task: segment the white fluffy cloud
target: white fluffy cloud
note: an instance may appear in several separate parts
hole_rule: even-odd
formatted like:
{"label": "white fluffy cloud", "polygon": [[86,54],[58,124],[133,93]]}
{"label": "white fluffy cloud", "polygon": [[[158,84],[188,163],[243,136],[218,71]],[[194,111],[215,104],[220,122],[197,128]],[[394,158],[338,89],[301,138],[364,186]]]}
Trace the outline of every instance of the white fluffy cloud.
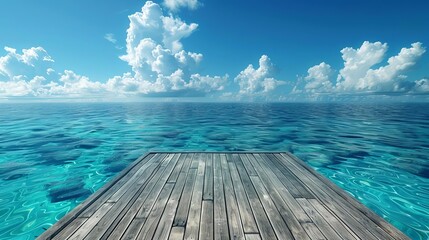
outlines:
{"label": "white fluffy cloud", "polygon": [[259,66],[256,70],[251,63],[248,67],[242,71],[236,76],[234,80],[239,84],[240,90],[240,94],[251,94],[266,93],[273,90],[280,85],[284,83],[273,78],[273,65],[267,55],[262,55],[259,61]]}
{"label": "white fluffy cloud", "polygon": [[304,79],[308,81],[304,87],[303,91],[310,93],[327,93],[325,92],[342,93],[422,93],[428,90],[426,78],[414,82],[410,81],[406,75],[407,71],[416,64],[418,60],[425,52],[425,48],[418,42],[411,44],[411,47],[402,49],[396,56],[390,57],[385,65],[375,68],[376,65],[381,64],[385,57],[388,47],[387,43],[377,42],[373,43],[366,41],[357,49],[348,47],[341,50],[344,66],[339,72],[336,79],[333,79],[333,71],[329,65],[323,62],[320,64],[312,67],[308,70],[308,74]]}
{"label": "white fluffy cloud", "polygon": [[332,70],[330,65],[325,63],[326,62],[322,62],[321,64],[314,66],[309,69],[308,70],[308,74],[305,78],[306,82],[305,87],[304,87],[306,91],[315,93],[316,92],[328,92],[332,91],[332,85],[331,80],[330,80],[333,74],[333,70]]}
{"label": "white fluffy cloud", "polygon": [[0,58],[0,96],[10,96],[14,97],[43,95],[49,91],[49,87],[45,86],[50,74],[52,74],[52,70],[51,66],[54,61],[48,53],[41,47],[34,47],[27,49],[23,49],[21,54],[17,50],[9,47],[5,47],[6,55],[1,57]]}
{"label": "white fluffy cloud", "polygon": [[228,80],[228,75],[222,76],[224,77],[217,76],[213,77],[206,75],[207,76],[202,76],[199,74],[193,74],[189,83],[188,82],[188,87],[189,87],[198,91],[205,92],[207,93],[213,90],[220,91],[224,90]]}
{"label": "white fluffy cloud", "polygon": [[37,76],[45,76],[47,73],[47,69],[49,69],[54,61],[48,53],[41,47],[33,47],[29,49],[23,49],[22,53],[18,53],[16,49],[8,47],[5,47],[6,55],[1,57],[0,58],[0,80],[6,81],[13,80],[14,77],[19,76],[23,80],[30,80]]}
{"label": "white fluffy cloud", "polygon": [[340,72],[337,79],[339,88],[346,91],[357,89],[361,88],[360,87],[359,80],[363,78],[373,65],[380,63],[382,61],[387,50],[387,44],[379,42],[372,43],[365,41],[360,48],[356,49],[349,47],[345,48],[341,50],[343,61],[344,59],[344,68],[340,70]]}
{"label": "white fluffy cloud", "polygon": [[382,44],[379,42],[373,43],[365,42],[359,49],[355,50],[351,48],[346,48],[341,51],[343,54],[343,58],[345,61],[344,67],[341,71],[337,79],[337,90],[342,91],[382,92],[403,92],[409,90],[403,87],[403,83],[406,78],[404,74],[411,66],[415,65],[417,61],[423,54],[425,50],[419,42],[412,44],[410,48],[402,48],[399,54],[388,59],[388,64],[375,69],[370,68],[376,64],[380,63],[383,59],[387,50],[387,44]]}
{"label": "white fluffy cloud", "polygon": [[199,6],[200,2],[199,4],[198,0],[164,0],[164,5],[168,8],[173,11],[177,11],[178,9],[182,7],[186,7],[190,9],[195,9]]}
{"label": "white fluffy cloud", "polygon": [[207,76],[202,77],[197,73],[195,73],[197,66],[201,62],[203,55],[199,53],[189,52],[184,50],[181,40],[189,36],[197,29],[198,25],[194,23],[188,24],[170,14],[169,16],[164,15],[162,9],[158,4],[148,1],[143,7],[141,12],[137,12],[129,16],[130,21],[130,25],[127,31],[127,54],[119,57],[131,66],[134,76],[128,73],[121,76],[117,76],[109,80],[108,84],[119,87],[125,93],[145,94],[171,92],[175,91],[180,92],[188,90],[193,91],[209,92],[222,90],[228,76],[222,77],[217,76],[213,77]]}
{"label": "white fluffy cloud", "polygon": [[49,89],[44,88],[43,82],[45,81],[45,78],[38,76],[28,81],[19,77],[23,75],[12,78],[14,80],[6,81],[0,81],[0,96],[17,97],[27,96],[30,95],[35,96],[44,94]]}
{"label": "white fluffy cloud", "polygon": [[105,84],[98,82],[90,81],[89,77],[79,75],[70,70],[65,70],[63,74],[61,74],[59,79],[61,83],[51,83],[49,95],[68,96],[77,96],[75,97],[88,96],[98,95],[104,93],[105,93]]}
{"label": "white fluffy cloud", "polygon": [[88,77],[79,75],[69,70],[65,70],[63,74],[59,75],[60,82],[56,81],[48,81],[42,76],[37,76],[30,80],[25,79],[21,76],[15,76],[12,80],[6,81],[0,81],[0,96],[11,97],[94,97],[99,96],[102,94],[107,94],[106,85],[99,82],[90,81]]}
{"label": "white fluffy cloud", "polygon": [[[202,76],[197,71],[198,66],[204,56],[199,53],[190,52],[183,49],[182,39],[188,37],[197,29],[198,25],[194,23],[188,24],[170,14],[164,15],[162,9],[158,4],[148,1],[142,8],[141,12],[137,12],[129,16],[130,24],[127,31],[126,48],[126,54],[120,57],[131,66],[132,72],[110,78],[106,83],[91,81],[88,77],[79,75],[70,70],[66,70],[58,75],[51,65],[53,60],[42,47],[24,49],[20,55],[15,49],[5,48],[7,55],[0,58],[0,96],[86,97],[105,96],[116,96],[145,95],[152,96],[170,94],[170,96],[179,96],[197,92],[201,95],[223,90],[228,81],[228,75],[222,76]],[[177,7],[186,6],[193,7],[197,6],[191,1],[172,1],[168,3]],[[117,42],[113,34],[106,34],[105,39],[113,43]]]}
{"label": "white fluffy cloud", "polygon": [[103,83],[90,81],[88,77],[77,75],[73,71],[67,70],[62,74],[55,74],[55,70],[52,68],[53,58],[48,54],[46,50],[41,47],[33,47],[29,49],[23,49],[22,53],[18,53],[16,49],[5,47],[6,55],[0,58],[0,97],[73,97],[71,96],[79,97],[102,93],[106,92]]}

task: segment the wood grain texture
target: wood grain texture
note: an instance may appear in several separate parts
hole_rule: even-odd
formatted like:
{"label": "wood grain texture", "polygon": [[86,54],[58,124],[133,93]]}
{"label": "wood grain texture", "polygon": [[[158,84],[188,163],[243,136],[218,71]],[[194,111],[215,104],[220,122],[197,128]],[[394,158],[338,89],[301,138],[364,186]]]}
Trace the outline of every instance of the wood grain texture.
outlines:
{"label": "wood grain texture", "polygon": [[205,162],[201,154],[197,155],[199,166],[198,164],[197,174],[193,191],[192,196],[191,202],[188,214],[184,239],[195,240],[193,239],[198,239],[199,233],[199,229],[201,220],[202,200],[204,181],[205,166]]}
{"label": "wood grain texture", "polygon": [[226,209],[225,196],[223,184],[222,169],[220,159],[220,155],[216,154],[214,157],[214,232],[215,230],[214,237],[217,240],[229,239],[229,234],[227,218],[226,213]]}
{"label": "wood grain texture", "polygon": [[38,239],[170,239],[178,240],[187,239],[246,239],[250,240],[303,239],[408,239],[409,238],[303,162],[287,152],[163,152],[153,152],[140,158],[103,187],[42,234]]}
{"label": "wood grain texture", "polygon": [[[230,171],[236,197],[242,222],[244,233],[258,233],[258,228],[254,218],[253,213],[251,209],[250,204],[245,191],[234,162],[230,162],[228,163]],[[233,154],[232,158],[237,158],[239,157]]]}
{"label": "wood grain texture", "polygon": [[244,239],[244,232],[236,198],[228,165],[228,161],[225,154],[221,154],[221,159],[220,157],[221,164],[223,181],[224,185],[225,197],[227,215],[230,237],[230,239]]}
{"label": "wood grain texture", "polygon": [[199,239],[213,239],[214,237],[214,227],[213,223],[214,219],[213,205],[213,201],[209,200],[204,200],[202,204],[201,220],[199,234]]}
{"label": "wood grain texture", "polygon": [[[249,175],[246,169],[245,165],[246,165],[251,163],[249,161],[245,161],[246,164],[240,160],[244,159],[243,158],[239,159],[235,159],[236,161],[235,163],[241,179],[242,179],[243,185],[251,207],[255,217],[256,222],[258,226],[258,229],[262,238],[263,239],[267,239],[272,240],[277,239],[276,235],[268,218],[260,200],[252,183]],[[256,174],[251,176],[257,176]]]}
{"label": "wood grain texture", "polygon": [[293,211],[299,212],[302,208],[289,208],[285,201],[281,196],[282,195],[281,187],[283,186],[281,182],[277,181],[276,177],[270,172],[269,168],[265,163],[263,159],[260,154],[255,154],[254,162],[254,166],[260,165],[257,169],[261,181],[267,190],[270,195],[273,202],[279,212],[280,215],[286,223],[288,228],[292,234],[294,238],[299,239],[309,239],[309,238],[305,231],[293,213]]}
{"label": "wood grain texture", "polygon": [[[170,231],[173,235],[171,228],[176,212],[180,197],[181,197],[187,176],[189,171],[189,167],[191,162],[191,158],[187,157],[183,158],[184,163],[181,170],[179,174],[172,193],[168,201],[164,212],[162,215],[160,222],[154,235],[153,239],[165,240],[169,238]],[[173,175],[174,171],[172,174]]]}

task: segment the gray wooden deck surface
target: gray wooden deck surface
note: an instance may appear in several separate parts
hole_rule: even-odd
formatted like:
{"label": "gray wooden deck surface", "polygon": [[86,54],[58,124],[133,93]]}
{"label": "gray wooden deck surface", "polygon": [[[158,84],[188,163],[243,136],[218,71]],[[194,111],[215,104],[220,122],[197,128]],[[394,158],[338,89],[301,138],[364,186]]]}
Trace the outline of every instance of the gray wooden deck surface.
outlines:
{"label": "gray wooden deck surface", "polygon": [[297,158],[288,153],[220,153],[189,152],[185,153],[150,153],[136,161],[115,178],[73,210],[45,232],[37,239],[203,239],[384,239],[408,239],[405,235]]}

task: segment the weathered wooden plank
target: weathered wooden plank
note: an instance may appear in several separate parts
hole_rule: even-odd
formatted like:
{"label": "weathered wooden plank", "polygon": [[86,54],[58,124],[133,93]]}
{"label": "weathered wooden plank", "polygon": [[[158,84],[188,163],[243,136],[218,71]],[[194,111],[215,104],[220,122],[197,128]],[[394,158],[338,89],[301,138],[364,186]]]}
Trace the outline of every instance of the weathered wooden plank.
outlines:
{"label": "weathered wooden plank", "polygon": [[65,228],[60,232],[52,239],[57,240],[62,240],[66,239],[70,236],[85,223],[88,219],[89,218],[76,218]]}
{"label": "weathered wooden plank", "polygon": [[287,225],[290,231],[295,238],[300,239],[310,239],[299,222],[296,218],[293,212],[294,211],[298,212],[302,208],[296,207],[291,210],[288,205],[281,196],[287,194],[287,191],[279,192],[279,188],[280,189],[285,186],[277,179],[275,175],[266,164],[263,158],[258,154],[254,154],[254,158],[250,157],[249,159],[255,167],[261,181],[267,190],[274,204],[277,208],[281,216]]}
{"label": "weathered wooden plank", "polygon": [[211,240],[209,239],[214,239],[214,222],[213,201],[211,200],[203,200],[202,205],[201,217],[201,221],[200,225],[201,225],[199,233],[199,239],[203,240],[204,239]]}
{"label": "weathered wooden plank", "polygon": [[282,153],[281,155],[286,158],[286,155],[290,159],[294,161],[302,167],[308,171],[322,182],[328,186],[336,195],[340,196],[345,199],[349,206],[353,207],[359,210],[363,214],[374,222],[374,223],[392,236],[398,239],[409,239],[407,236],[392,225],[383,219],[365,206],[352,197],[347,193],[332,182],[318,173],[308,165],[301,160],[289,153]]}
{"label": "weathered wooden plank", "polygon": [[179,155],[178,163],[177,164],[167,181],[168,183],[172,183],[176,182],[178,177],[185,162],[184,160],[186,159],[186,154],[181,154],[179,153],[175,155]]}
{"label": "weathered wooden plank", "polygon": [[[279,175],[282,176],[279,172],[275,171],[275,175],[272,174],[272,171],[278,169],[270,167],[273,164],[264,156],[260,156],[259,163],[255,163],[255,165],[259,164],[263,164],[264,168],[261,168],[267,174],[265,179],[269,178],[275,185],[275,187],[279,194],[298,221],[298,222],[302,223],[307,222],[311,222],[311,219],[309,217],[298,203],[292,194],[288,191],[291,186],[284,184],[284,178],[278,178]],[[269,185],[269,192],[273,191],[274,186]],[[250,159],[254,159],[251,156]],[[290,181],[289,184],[293,184]],[[298,227],[299,230],[303,230],[301,229]],[[296,223],[291,223],[294,224],[296,225]],[[281,200],[280,203],[281,205]]]}
{"label": "weathered wooden plank", "polygon": [[137,238],[138,239],[153,239],[153,236],[157,227],[163,211],[164,211],[167,202],[173,189],[174,185],[174,183],[166,183],[163,188],[150,213],[145,223],[142,227],[140,233]]}
{"label": "weathered wooden plank", "polygon": [[196,157],[195,154],[188,154],[186,157],[191,159],[191,165],[190,163],[189,173],[186,179],[185,185],[183,191],[184,194],[181,195],[175,217],[173,222],[173,226],[176,226],[185,227],[189,210],[192,195],[188,193],[194,192],[193,191],[194,185],[197,172],[196,168],[192,166],[196,161],[195,162]]}
{"label": "weathered wooden plank", "polygon": [[[128,227],[128,226],[132,221],[135,217],[139,210],[145,202],[149,196],[155,186],[159,180],[164,174],[166,167],[160,167],[151,179],[147,184],[141,191],[137,192],[136,197],[137,197],[130,207],[125,213],[125,214],[115,226],[110,227],[106,235],[105,233],[103,238],[105,238],[108,236],[109,239],[119,239],[124,233]],[[116,218],[115,221],[119,221]]]}
{"label": "weathered wooden plank", "polygon": [[269,194],[265,188],[260,178],[256,176],[249,176],[253,184],[266,213],[276,234],[279,239],[294,239],[288,227],[281,216]]}
{"label": "weathered wooden plank", "polygon": [[[275,233],[270,222],[262,205],[251,181],[245,166],[241,160],[244,158],[237,158],[235,162],[238,171],[251,207],[255,217],[255,220],[258,226],[258,229],[262,238],[263,239],[276,240],[277,238]],[[245,165],[251,164],[248,160]],[[244,153],[241,157],[245,156]]]}
{"label": "weathered wooden plank", "polygon": [[[248,160],[248,163],[250,164],[246,164],[246,163],[247,162],[242,160],[245,165],[247,169],[245,170],[253,168],[254,169],[254,173],[256,173],[254,176],[258,176],[257,172],[256,172],[256,168],[250,160]],[[253,157],[253,153],[247,153],[243,155],[242,159],[246,159],[245,158],[249,159],[249,158]],[[253,175],[248,174],[250,175],[248,176],[253,176]]]}
{"label": "weathered wooden plank", "polygon": [[229,157],[235,158],[228,163],[234,189],[241,218],[243,229],[245,233],[259,233],[257,225],[246,194],[242,183],[235,165],[236,159],[239,157],[235,154]]}
{"label": "weathered wooden plank", "polygon": [[193,158],[193,160],[190,167],[192,169],[197,169],[199,165],[199,160],[201,156],[201,154],[199,151],[198,153],[194,153],[193,156],[192,160]]}
{"label": "weathered wooden plank", "polygon": [[348,203],[343,200],[336,197],[339,195],[332,191],[330,187],[320,181],[320,179],[313,174],[285,155],[281,159],[284,164],[291,169],[294,174],[299,174],[301,181],[307,185],[323,203],[327,206],[348,225],[349,225],[358,236],[362,238],[372,238],[387,239],[392,237],[386,233],[383,233],[375,224],[368,221],[363,214],[359,214],[356,210],[349,208]]}
{"label": "weathered wooden plank", "polygon": [[[280,158],[285,165],[291,169],[295,168],[304,175],[301,176],[302,181],[307,181],[312,191],[316,193],[318,199],[340,218],[360,237],[373,237],[381,239],[386,239],[392,237],[387,233],[378,225],[366,216],[361,210],[369,211],[368,209],[349,196],[348,194],[344,192],[340,195],[333,189],[339,188],[334,184],[316,172],[308,166],[302,164],[302,163],[299,159],[293,158],[286,154],[281,153]],[[402,235],[397,235],[398,239],[408,239],[405,235],[401,234]],[[361,206],[360,208],[352,207],[351,202]],[[380,218],[379,216],[379,221],[385,221]]]}
{"label": "weathered wooden plank", "polygon": [[359,239],[348,226],[338,220],[334,214],[328,211],[329,210],[325,208],[325,206],[320,203],[318,199],[308,199],[308,201],[314,208],[331,226],[338,234],[340,236],[344,239]]}
{"label": "weathered wooden plank", "polygon": [[180,174],[185,173],[186,175],[189,171],[192,161],[192,155],[190,154],[182,154],[185,158],[183,159],[184,163],[184,164],[180,172]]}
{"label": "weathered wooden plank", "polygon": [[57,234],[72,221],[78,217],[82,212],[92,205],[101,206],[105,199],[107,199],[112,194],[113,190],[118,189],[121,185],[121,183],[125,182],[128,177],[133,175],[138,169],[146,164],[151,164],[150,159],[156,154],[152,153],[147,153],[149,154],[144,155],[132,163],[122,171],[115,177],[76,207],[70,212],[63,217],[41,235],[37,239],[49,239]]}
{"label": "weathered wooden plank", "polygon": [[[167,205],[154,235],[153,238],[159,240],[168,239],[171,229],[176,212],[177,207],[184,188],[189,169],[190,164],[192,159],[190,158],[183,159],[184,163],[176,182],[172,193],[167,203]],[[188,193],[183,193],[186,194]]]}
{"label": "weathered wooden plank", "polygon": [[153,206],[155,200],[156,200],[162,189],[162,187],[167,181],[174,167],[177,163],[178,159],[178,155],[172,155],[173,161],[172,159],[171,164],[167,165],[164,172],[159,180],[155,185],[153,189],[149,194],[147,198],[147,199],[139,210],[136,216],[136,218],[146,218],[149,214],[149,213]]}
{"label": "weathered wooden plank", "polygon": [[157,169],[159,165],[169,164],[171,159],[164,154],[159,157],[152,166],[147,169],[151,169],[149,174],[140,174],[138,178],[130,180],[135,184],[129,186],[126,192],[122,194],[118,201],[107,201],[115,204],[110,211],[106,215],[102,217],[89,233],[86,239],[101,239],[104,234],[107,237],[114,228],[114,227],[122,218],[128,211],[127,211],[133,204],[137,198],[139,193],[147,186],[147,182],[151,180],[153,175],[156,170],[152,170],[152,168]]}
{"label": "weathered wooden plank", "polygon": [[220,154],[216,154],[212,157],[214,157],[214,197],[214,239],[219,240],[229,239],[229,232],[227,222],[225,197],[223,184],[222,169],[220,159]]}
{"label": "weathered wooden plank", "polygon": [[206,168],[205,170],[204,187],[203,200],[213,200],[213,179],[214,181],[213,172],[213,154],[211,153],[207,154],[204,154],[203,157],[205,160],[205,164]]}
{"label": "weathered wooden plank", "polygon": [[252,233],[254,234],[245,234],[245,239],[248,240],[261,240],[261,238],[259,234],[258,234]]}
{"label": "weathered wooden plank", "polygon": [[314,223],[302,223],[302,225],[305,230],[309,236],[312,240],[325,240],[328,238],[325,238],[325,237],[319,229]]}
{"label": "weathered wooden plank", "polygon": [[[140,231],[142,225],[145,223],[146,219],[144,218],[136,218],[132,220],[132,221],[128,226],[128,227],[123,235],[120,239],[127,240],[129,240],[136,239],[136,238]],[[114,238],[109,236],[109,239],[114,240]]]}
{"label": "weathered wooden plank", "polygon": [[192,198],[189,210],[187,223],[186,224],[185,235],[184,239],[198,239],[199,232],[202,203],[203,188],[204,184],[205,162],[200,153],[197,157],[199,161],[198,169],[194,187],[192,194]]}
{"label": "weathered wooden plank", "polygon": [[[108,200],[108,202],[117,202],[127,191],[129,194],[130,190],[129,192],[130,187],[136,184],[142,176],[148,175],[148,172],[152,169],[148,167],[150,166],[142,166],[132,177],[127,180],[127,182],[122,185]],[[152,165],[156,167],[159,163],[163,162],[167,162],[171,159],[164,159],[167,161],[163,161],[163,157],[167,156],[165,155],[158,155],[154,157],[157,160],[154,160]],[[145,171],[148,169],[150,169],[149,171]]]}
{"label": "weathered wooden plank", "polygon": [[79,227],[74,233],[74,234],[69,237],[68,239],[84,239],[87,235],[94,227],[98,223],[99,219],[103,217],[110,210],[114,204],[115,203],[104,203],[91,217],[86,220],[84,224]]}
{"label": "weathered wooden plank", "polygon": [[154,206],[156,201],[164,188],[163,187],[166,183],[178,160],[178,156],[173,154],[171,155],[172,159],[168,165],[166,166],[164,171],[161,175],[161,178],[157,181],[152,189],[148,195],[147,195],[146,199],[143,204],[138,211],[135,217],[136,218],[147,219],[150,213]]}
{"label": "weathered wooden plank", "polygon": [[160,168],[155,178],[150,183],[151,186],[147,188],[147,191],[144,191],[139,195],[138,202],[136,201],[132,208],[128,211],[126,215],[119,223],[116,227],[114,231],[110,234],[109,239],[118,239],[123,233],[123,238],[130,239],[135,239],[139,233],[139,232],[149,216],[155,204],[161,193],[164,189],[165,184],[178,160],[178,156],[174,157],[173,155],[169,156],[172,160],[169,165]]}
{"label": "weathered wooden plank", "polygon": [[[144,175],[140,175],[141,179],[138,181],[143,185],[149,180],[159,167],[161,162],[165,160],[165,154],[155,154],[147,165],[148,166],[144,166],[140,167],[146,170]],[[110,196],[105,195],[109,197],[108,198],[104,198],[105,194],[99,199],[103,201],[101,201],[97,200],[98,204],[96,203],[95,203],[91,205],[78,216],[81,217],[90,217],[97,209],[102,203],[107,202],[115,202],[113,201],[109,201],[109,199],[111,195],[115,194],[117,190],[123,186],[130,178],[127,178],[126,181],[119,183],[112,187],[112,189],[108,191],[111,192]],[[127,189],[129,192],[137,188],[135,187],[140,187],[135,184],[132,189]],[[135,176],[135,174],[132,175]],[[138,172],[137,170],[136,173]],[[115,187],[120,187],[118,188]]]}
{"label": "weathered wooden plank", "polygon": [[[93,239],[106,239],[110,234],[112,239],[121,235],[127,227],[127,224],[135,217],[139,217],[140,212],[144,207],[151,208],[155,200],[173,169],[177,162],[179,156],[167,155],[158,170],[145,187],[141,187],[137,192],[133,194],[131,200],[126,194],[116,203],[122,205],[122,202],[129,202],[121,211],[121,207],[117,207],[117,211],[110,214],[101,220],[98,226],[87,236]],[[143,198],[141,197],[143,192],[144,192]],[[138,181],[136,185],[140,184]]]}
{"label": "weathered wooden plank", "polygon": [[173,226],[177,226],[184,227],[186,226],[188,214],[190,206],[192,194],[197,173],[197,169],[193,169],[189,168],[189,173],[186,180],[182,195],[181,195],[176,212],[173,223]]}
{"label": "weathered wooden plank", "polygon": [[302,198],[297,199],[297,200],[311,218],[313,222],[320,230],[327,239],[342,239],[336,232],[326,221],[313,207],[308,201],[309,200]]}
{"label": "weathered wooden plank", "polygon": [[324,239],[408,239],[405,235],[372,212],[300,160],[286,153],[225,153],[204,153],[200,152],[186,153],[151,153],[135,162],[115,179],[89,198],[85,205],[78,207],[60,221],[63,225],[55,225],[38,239],[163,239],[256,239]]}
{"label": "weathered wooden plank", "polygon": [[222,171],[222,176],[224,184],[224,189],[226,206],[228,223],[229,227],[230,239],[244,239],[244,231],[242,227],[240,214],[239,214],[237,202],[233,187],[229,169],[227,159],[225,154],[221,154],[220,158]]}
{"label": "weathered wooden plank", "polygon": [[287,188],[294,198],[305,198],[309,199],[314,198],[313,194],[308,191],[308,190],[302,182],[287,168],[283,166],[277,158],[276,158],[271,154],[261,154],[270,164],[267,165],[271,166],[271,170],[275,173],[280,180]]}
{"label": "weathered wooden plank", "polygon": [[257,175],[256,171],[253,166],[248,159],[249,158],[245,155],[247,154],[239,154],[240,157],[242,162],[243,162],[247,172],[249,176],[257,176]]}
{"label": "weathered wooden plank", "polygon": [[169,240],[182,240],[184,236],[185,227],[184,229],[184,227],[180,227],[176,226],[171,229],[171,234],[170,232]]}

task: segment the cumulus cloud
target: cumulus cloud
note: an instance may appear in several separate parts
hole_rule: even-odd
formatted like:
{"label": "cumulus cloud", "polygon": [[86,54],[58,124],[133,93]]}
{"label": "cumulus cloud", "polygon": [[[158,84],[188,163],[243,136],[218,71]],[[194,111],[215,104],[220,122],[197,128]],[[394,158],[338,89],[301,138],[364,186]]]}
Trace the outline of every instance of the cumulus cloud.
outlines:
{"label": "cumulus cloud", "polygon": [[105,86],[99,82],[92,82],[86,77],[75,74],[73,71],[67,70],[62,74],[57,75],[52,67],[53,59],[43,47],[34,47],[27,49],[23,49],[20,54],[15,48],[5,47],[6,55],[0,58],[0,96],[5,97],[44,97],[59,96],[63,97],[76,96],[80,97],[90,93],[96,93],[105,92]]}
{"label": "cumulus cloud", "polygon": [[184,72],[179,69],[168,76],[159,75],[154,82],[148,81],[142,81],[138,79],[131,73],[126,73],[122,76],[116,76],[108,80],[106,84],[106,89],[110,92],[117,94],[120,96],[135,95],[141,95],[160,96],[165,96],[169,92],[168,96],[175,96],[175,92],[179,95],[189,95],[187,91],[194,92],[199,92],[201,97],[205,93],[209,93],[215,91],[222,91],[227,83],[228,79],[228,75],[222,76],[224,77],[216,76],[212,77],[207,75],[202,77],[199,73],[190,75],[190,82],[183,81]]}
{"label": "cumulus cloud", "polygon": [[305,78],[306,82],[305,87],[304,87],[307,92],[314,92],[312,93],[321,92],[328,92],[332,91],[333,86],[330,80],[333,74],[333,70],[332,70],[330,65],[325,63],[325,62],[320,63],[322,64],[316,65],[314,66],[309,69],[308,70],[308,74]]}
{"label": "cumulus cloud", "polygon": [[23,49],[20,54],[15,48],[5,47],[6,55],[0,57],[0,96],[10,96],[14,97],[43,95],[49,91],[49,87],[45,86],[49,77],[53,70],[51,67],[54,61],[52,57],[48,54],[46,50],[41,47],[34,47],[27,49]]}
{"label": "cumulus cloud", "polygon": [[40,76],[37,76],[30,80],[23,79],[22,75],[18,75],[20,76],[15,76],[12,80],[6,81],[0,81],[0,96],[16,97],[29,96],[29,95],[34,96],[41,95],[49,91],[43,85],[43,83],[46,79]]}
{"label": "cumulus cloud", "polygon": [[382,44],[379,42],[374,43],[364,42],[360,49],[355,50],[351,48],[346,48],[341,51],[343,54],[343,58],[345,61],[344,67],[338,76],[337,90],[342,91],[356,91],[379,92],[401,92],[408,91],[405,80],[407,76],[403,75],[410,67],[416,64],[417,60],[422,56],[425,51],[425,49],[420,42],[413,43],[410,48],[402,48],[398,55],[389,58],[387,65],[374,69],[370,68],[376,64],[380,63],[383,59],[387,50],[387,44]]}
{"label": "cumulus cloud", "polygon": [[164,2],[163,4],[172,11],[177,11],[179,8],[184,7],[191,9],[195,9],[201,4],[197,1],[199,0],[164,0]]}
{"label": "cumulus cloud", "polygon": [[[66,97],[117,96],[127,97],[131,95],[162,96],[166,95],[173,96],[186,96],[195,95],[202,96],[213,92],[222,91],[228,80],[228,75],[218,76],[202,75],[198,73],[198,66],[203,58],[202,54],[184,50],[181,40],[189,36],[197,29],[198,25],[194,23],[189,24],[170,14],[164,15],[162,8],[150,0],[143,5],[141,12],[137,12],[129,16],[130,24],[127,31],[126,46],[126,54],[119,58],[130,65],[132,71],[109,79],[104,83],[91,80],[87,77],[76,73],[70,70],[66,70],[62,73],[57,73],[52,66],[53,60],[42,47],[23,49],[22,54],[11,48],[5,48],[7,55],[0,58],[0,96],[48,96]],[[197,6],[191,1],[180,1],[173,4],[177,7],[184,6]],[[105,39],[115,44],[117,40],[113,34],[106,34]]]}
{"label": "cumulus cloud", "polygon": [[338,88],[343,90],[348,91],[361,88],[360,83],[360,79],[362,79],[370,69],[374,65],[379,63],[382,61],[387,50],[387,44],[379,42],[372,43],[365,41],[360,48],[356,49],[349,47],[345,48],[341,50],[343,61],[344,59],[344,68],[340,70],[337,80],[338,84],[337,85]]}
{"label": "cumulus cloud", "polygon": [[218,76],[212,77],[208,75],[204,76],[202,76],[199,74],[193,74],[189,83],[188,84],[189,87],[198,91],[205,92],[207,93],[213,90],[217,91],[221,91],[224,90],[228,80],[228,75],[226,75],[222,77]]}
{"label": "cumulus cloud", "polygon": [[273,90],[280,85],[284,83],[273,78],[273,65],[267,55],[262,55],[259,61],[259,66],[256,70],[251,63],[248,67],[242,71],[236,76],[234,80],[239,84],[240,90],[239,89],[240,94],[251,94],[266,93]]}
{"label": "cumulus cloud", "polygon": [[218,76],[201,76],[195,72],[203,57],[201,53],[190,52],[183,49],[182,39],[188,37],[197,29],[198,25],[195,23],[188,24],[170,14],[171,15],[164,15],[162,8],[154,2],[148,1],[142,8],[141,12],[137,12],[129,16],[130,23],[127,33],[126,45],[127,53],[120,58],[131,66],[134,75],[128,73],[121,76],[116,76],[109,80],[108,84],[117,86],[125,92],[122,93],[148,94],[153,93],[172,92],[176,91],[180,95],[184,90],[199,91],[206,93],[223,89],[219,84],[225,84],[227,76],[222,77]]}
{"label": "cumulus cloud", "polygon": [[7,97],[81,97],[95,97],[107,93],[105,84],[98,82],[90,81],[88,77],[79,75],[69,70],[65,70],[64,73],[59,76],[59,81],[48,81],[42,76],[37,76],[30,80],[28,80],[20,75],[13,77],[13,79],[8,81],[0,81],[0,96]]}
{"label": "cumulus cloud", "polygon": [[347,93],[369,93],[374,94],[381,93],[385,94],[390,93],[422,93],[427,91],[427,79],[422,79],[414,82],[409,80],[406,74],[408,70],[417,63],[419,59],[426,51],[420,42],[412,43],[410,48],[402,48],[398,54],[389,58],[386,64],[377,68],[375,66],[382,63],[385,58],[388,47],[387,43],[375,42],[373,43],[366,41],[357,49],[348,47],[341,50],[344,66],[339,72],[336,79],[333,79],[333,71],[330,65],[323,62],[321,64],[311,67],[308,71],[308,75],[304,78],[307,82],[303,89],[295,86],[296,92],[319,93],[326,93],[328,92],[340,94]]}
{"label": "cumulus cloud", "polygon": [[49,85],[50,89],[49,90],[49,95],[56,96],[67,96],[71,97],[76,96],[76,97],[89,96],[99,95],[106,92],[105,89],[105,84],[95,81],[90,81],[89,77],[79,75],[71,70],[66,70],[61,74],[59,79],[60,83],[52,82]]}
{"label": "cumulus cloud", "polygon": [[37,76],[47,76],[47,69],[49,69],[54,61],[50,55],[41,47],[34,47],[27,49],[23,49],[22,53],[18,53],[16,49],[8,47],[5,47],[6,55],[1,57],[0,58],[0,80],[6,81],[11,80],[17,76],[21,76],[21,78],[26,80],[30,80]]}

